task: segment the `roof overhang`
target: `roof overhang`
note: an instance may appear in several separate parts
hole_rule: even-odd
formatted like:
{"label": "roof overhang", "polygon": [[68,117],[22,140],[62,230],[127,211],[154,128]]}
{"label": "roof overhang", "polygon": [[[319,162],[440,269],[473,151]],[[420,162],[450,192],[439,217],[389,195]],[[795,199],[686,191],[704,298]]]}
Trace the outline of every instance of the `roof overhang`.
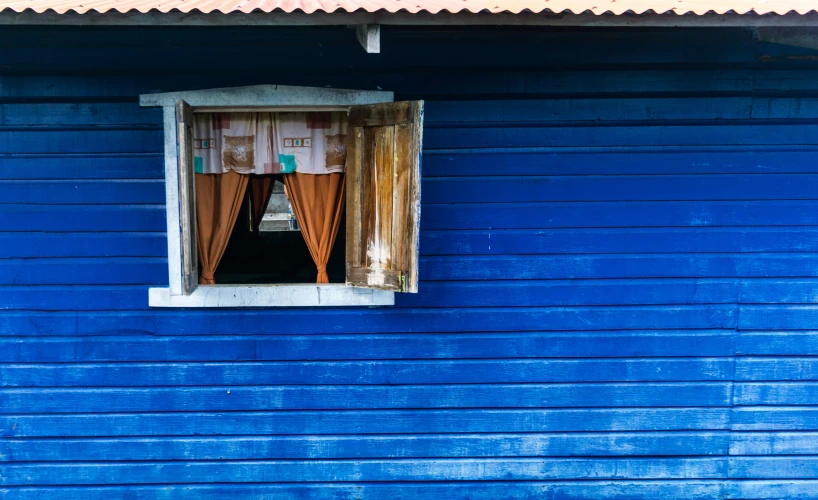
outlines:
{"label": "roof overhang", "polygon": [[315,12],[309,14],[302,12],[236,12],[225,14],[218,12],[204,13],[195,11],[187,13],[176,11],[164,13],[157,11],[142,13],[135,11],[124,13],[110,11],[105,13],[91,12],[80,14],[69,12],[61,14],[51,11],[39,13],[29,10],[18,12],[7,9],[0,12],[0,25],[131,26],[185,25],[190,26],[320,26],[347,25],[351,26],[374,25],[423,26],[577,26],[600,27],[818,27],[818,14],[753,14],[717,13],[679,15],[674,13],[615,14],[525,12],[517,13],[462,12],[458,13],[398,12]]}

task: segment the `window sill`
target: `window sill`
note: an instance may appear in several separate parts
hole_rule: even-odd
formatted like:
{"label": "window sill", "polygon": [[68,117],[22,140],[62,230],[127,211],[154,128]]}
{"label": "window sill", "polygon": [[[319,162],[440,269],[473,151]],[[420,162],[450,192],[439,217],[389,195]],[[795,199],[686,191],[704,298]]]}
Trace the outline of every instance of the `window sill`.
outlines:
{"label": "window sill", "polygon": [[363,306],[394,306],[394,292],[361,288],[349,287],[343,284],[326,284],[322,285],[308,284],[274,285],[200,285],[190,296],[170,295],[170,288],[150,288],[149,293],[149,307],[212,308],[269,307],[326,307]]}

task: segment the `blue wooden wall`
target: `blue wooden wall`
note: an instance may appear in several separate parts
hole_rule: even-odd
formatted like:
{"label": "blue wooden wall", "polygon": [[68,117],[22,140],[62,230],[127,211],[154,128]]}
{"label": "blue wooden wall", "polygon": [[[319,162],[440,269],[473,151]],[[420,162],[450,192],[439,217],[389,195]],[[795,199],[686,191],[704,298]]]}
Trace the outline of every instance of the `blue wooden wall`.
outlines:
{"label": "blue wooden wall", "polygon": [[[61,28],[1,27],[0,60],[0,499],[220,499],[381,500],[818,498],[818,162],[818,62],[810,51],[758,43],[750,30],[417,29],[384,27],[381,55],[365,55],[348,29]],[[137,106],[138,93],[269,83],[394,90],[399,99],[426,99],[420,294],[398,297],[395,308],[312,310],[149,310],[146,288],[167,283],[161,112]]]}

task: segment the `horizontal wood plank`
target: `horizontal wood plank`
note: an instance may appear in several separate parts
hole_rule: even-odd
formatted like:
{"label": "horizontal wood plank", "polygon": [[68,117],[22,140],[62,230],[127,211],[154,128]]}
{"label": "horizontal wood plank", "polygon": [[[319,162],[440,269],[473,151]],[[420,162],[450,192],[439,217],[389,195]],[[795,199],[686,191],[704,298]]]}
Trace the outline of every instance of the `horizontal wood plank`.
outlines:
{"label": "horizontal wood plank", "polygon": [[[608,253],[623,254],[666,253],[745,253],[809,252],[818,246],[818,227],[743,228],[703,227],[685,228],[621,228],[599,229],[590,228],[535,230],[503,230],[425,231],[421,233],[421,254],[425,256],[448,255],[526,255],[549,254],[591,254]],[[165,232],[90,232],[29,232],[12,232],[0,233],[0,258],[141,256],[150,257],[164,257],[168,251]]]}
{"label": "horizontal wood plank", "polygon": [[146,286],[126,285],[97,285],[79,286],[75,285],[59,286],[0,286],[0,309],[13,310],[50,311],[71,310],[142,310],[148,309],[148,290]]}
{"label": "horizontal wood plank", "polygon": [[156,125],[162,122],[162,111],[155,108],[141,108],[134,102],[94,102],[62,103],[36,102],[34,103],[5,103],[0,105],[0,129],[16,127],[61,127],[82,125],[103,126],[130,125]]}
{"label": "horizontal wood plank", "polygon": [[[701,46],[690,47],[676,32],[653,34],[652,43],[645,43],[645,38],[627,32],[617,37],[615,31],[604,31],[589,37],[580,37],[576,30],[561,37],[555,32],[520,27],[519,38],[511,37],[502,27],[491,38],[494,43],[485,46],[475,32],[462,28],[423,31],[424,35],[408,32],[407,27],[394,27],[394,34],[386,35],[384,44],[391,43],[393,56],[386,60],[369,60],[354,38],[348,37],[342,26],[313,27],[313,37],[281,26],[283,33],[274,38],[278,43],[268,48],[269,57],[295,57],[293,68],[336,68],[363,67],[375,69],[434,68],[441,72],[476,66],[496,70],[516,68],[563,67],[568,63],[598,66],[655,65],[659,66],[706,67],[716,65],[735,66],[753,59],[753,45],[747,33],[735,30],[722,34],[714,30],[705,30],[700,36]],[[71,70],[88,72],[113,71],[153,72],[174,70],[178,72],[200,70],[194,62],[200,46],[176,32],[163,37],[135,30],[116,31],[116,27],[101,27],[93,37],[80,39],[74,34],[42,38],[17,32],[14,27],[7,27],[11,41],[2,53],[10,68],[18,72],[44,67],[55,73]],[[207,48],[226,72],[244,70],[253,60],[251,55],[208,43]],[[244,43],[251,47],[270,42],[272,34],[260,27],[223,27],[224,37],[245,36]],[[557,44],[565,48],[556,54],[547,51],[526,56],[521,53],[530,43]],[[172,45],[179,60],[160,50]],[[213,28],[199,27],[201,36],[207,39]],[[119,52],[111,53],[101,40],[119,48]],[[31,56],[39,51],[45,52],[40,61]],[[700,50],[711,45],[719,50]]]}
{"label": "horizontal wood plank", "polygon": [[372,410],[341,411],[182,413],[165,412],[142,414],[69,414],[0,416],[0,432],[5,437],[180,436],[231,435],[354,434],[431,433],[520,432],[709,430],[726,430],[729,425],[730,411],[726,408],[631,408],[627,409],[528,409]]}
{"label": "horizontal wood plank", "polygon": [[425,122],[434,125],[442,123],[545,123],[552,122],[571,123],[625,121],[719,120],[751,119],[805,119],[818,117],[818,99],[806,97],[788,97],[784,96],[768,97],[759,96],[725,97],[701,97],[692,96],[640,97],[629,96],[617,99],[597,97],[550,99],[480,100],[468,99],[462,100],[432,101],[428,103]]}
{"label": "horizontal wood plank", "polygon": [[[465,481],[580,479],[709,479],[722,477],[728,467],[726,458],[708,457],[704,458],[593,458],[439,459],[372,460],[250,461],[135,463],[108,465],[93,463],[59,464],[14,464],[5,466],[3,485],[118,484],[156,484],[219,483],[296,482],[305,477],[320,481]],[[738,473],[742,469],[736,463],[729,466]]]}
{"label": "horizontal wood plank", "polygon": [[185,460],[194,457],[199,460],[262,459],[317,459],[459,457],[592,456],[638,456],[642,455],[687,456],[723,455],[727,453],[729,440],[727,432],[677,432],[668,432],[484,434],[465,434],[337,436],[274,436],[198,437],[110,438],[24,439],[6,438],[0,441],[0,461],[14,462],[113,461]]}
{"label": "horizontal wood plank", "polygon": [[59,366],[47,364],[0,364],[0,387],[98,387],[237,385],[319,385],[497,383],[683,381],[722,381],[730,379],[733,363],[727,358],[659,358],[655,359],[599,359],[575,360],[513,359],[412,361],[258,362],[198,363],[118,363]]}
{"label": "horizontal wood plank", "polygon": [[757,406],[755,407],[736,407],[731,412],[731,429],[741,431],[793,431],[818,430],[818,409],[814,407]]}
{"label": "horizontal wood plank", "polygon": [[647,253],[708,253],[809,252],[818,247],[818,227],[689,227],[689,228],[556,228],[545,230],[498,229],[458,230],[429,230],[421,233],[421,255],[516,255],[601,253],[612,254]]}
{"label": "horizontal wood plank", "polygon": [[4,166],[0,171],[0,180],[55,180],[122,179],[163,179],[164,175],[163,158],[160,154],[80,155],[67,154],[33,155],[20,154],[0,156]]}
{"label": "horizontal wood plank", "polygon": [[[818,216],[811,201],[767,201],[751,202],[730,201],[676,202],[523,203],[473,204],[424,204],[422,210],[421,236],[427,230],[450,230],[509,229],[675,227],[818,226]],[[164,205],[112,205],[108,206],[44,205],[0,205],[0,231],[164,231],[166,227]]]}
{"label": "horizontal wood plank", "polygon": [[[739,325],[742,330],[810,330],[814,328],[815,322],[818,317],[818,307],[811,305],[772,304],[768,305],[742,305],[739,309],[741,319]],[[800,332],[793,332],[794,338],[798,339]]]}
{"label": "horizontal wood plank", "polygon": [[818,151],[814,146],[729,146],[721,145],[706,148],[692,147],[619,147],[601,148],[539,147],[532,151],[518,148],[467,150],[430,150],[424,154],[423,175],[428,178],[441,177],[513,175],[617,175],[726,174],[811,173],[816,171],[815,158]]}
{"label": "horizontal wood plank", "polygon": [[[471,256],[467,258],[442,256],[428,256],[420,259],[421,274],[428,280],[451,281],[520,279],[529,280],[545,279],[636,278],[731,277],[818,277],[818,254],[808,253],[762,254],[739,254],[716,253],[710,254],[610,255],[588,255],[576,256],[554,255],[530,256]],[[783,295],[785,291],[770,289],[769,293]]]}
{"label": "horizontal wood plank", "polygon": [[[745,381],[818,381],[818,357],[787,357],[771,356],[769,357],[740,357],[736,359],[735,376],[736,380]],[[798,341],[797,337],[788,340]]]}
{"label": "horizontal wood plank", "polygon": [[742,174],[700,175],[566,176],[516,176],[506,175],[487,177],[442,177],[425,179],[422,185],[424,203],[475,203],[589,201],[593,202],[616,201],[653,201],[726,200],[795,200],[816,199],[818,188],[818,174],[769,174],[757,175]]}
{"label": "horizontal wood plank", "polygon": [[756,201],[632,202],[570,202],[442,204],[424,204],[421,229],[498,229],[590,228],[643,227],[788,226],[809,226],[818,225],[818,217],[814,201],[802,200]]}
{"label": "horizontal wood plank", "polygon": [[[432,101],[428,103],[424,122],[431,125],[442,123],[480,123],[491,122],[514,123],[571,122],[595,122],[616,121],[659,120],[745,119],[751,116],[751,109],[758,105],[768,113],[756,112],[754,116],[763,117],[777,116],[786,112],[791,101],[784,99],[756,99],[749,97],[636,97],[615,99],[597,98],[532,99],[502,100],[464,100]],[[818,116],[818,104],[806,103],[800,116]]]}
{"label": "horizontal wood plank", "polygon": [[119,232],[72,232],[68,233],[58,232],[10,232],[0,233],[0,258],[22,258],[29,259],[33,258],[88,257],[167,257],[167,235],[163,232]]}
{"label": "horizontal wood plank", "polygon": [[112,205],[108,206],[76,205],[57,206],[53,205],[0,205],[0,231],[32,234],[36,232],[131,232],[135,231],[146,232],[164,232],[167,227],[164,205]]}
{"label": "horizontal wood plank", "polygon": [[[250,386],[169,388],[165,387],[135,388],[62,388],[0,389],[0,414],[158,412],[163,411],[260,411],[281,410],[338,409],[505,408],[639,407],[693,406],[698,407],[729,406],[730,384],[715,382],[686,382],[688,383],[594,384],[485,384],[370,386]],[[744,391],[737,396],[737,402],[753,403],[751,396]]]}
{"label": "horizontal wood plank", "polygon": [[[748,356],[807,356],[818,355],[818,332],[804,329],[798,331],[744,331],[736,336],[736,354]],[[765,362],[758,360],[750,360],[746,362],[740,359],[741,365],[737,364],[737,376],[748,376],[757,369],[750,366],[756,361],[760,361],[759,368],[763,369]],[[781,369],[785,373],[789,365],[787,359],[775,357],[772,362],[782,361]],[[805,365],[805,374],[810,374],[810,369]],[[793,363],[797,363],[804,360],[795,359]]]}
{"label": "horizontal wood plank", "polygon": [[461,332],[544,331],[629,329],[719,329],[736,327],[738,309],[733,305],[703,305],[699,306],[657,306],[546,308],[399,309],[378,309],[367,311],[368,321],[360,321],[360,311],[345,309],[326,309],[319,315],[307,310],[260,310],[252,311],[222,310],[123,312],[110,311],[92,312],[42,312],[33,323],[28,312],[10,312],[0,315],[0,334],[22,336],[103,335],[119,332],[123,334],[182,335],[217,334],[321,334],[335,331],[341,333]]}
{"label": "horizontal wood plank", "polygon": [[80,181],[68,180],[31,181],[25,180],[0,180],[0,198],[6,204],[29,205],[35,204],[44,205],[94,205],[109,204],[113,205],[136,204],[159,204],[165,202],[165,189],[164,180],[154,179],[128,179],[126,180],[86,180]]}
{"label": "horizontal wood plank", "polygon": [[816,400],[818,393],[818,383],[812,382],[770,382],[743,382],[735,384],[734,395],[734,404],[754,406],[760,405],[773,406],[777,405],[786,406],[812,405]]}
{"label": "horizontal wood plank", "polygon": [[[534,279],[519,281],[437,282],[423,282],[423,290],[416,296],[396,297],[396,307],[470,307],[493,306],[548,306],[642,304],[671,304],[734,303],[738,300],[740,283],[736,280],[656,279],[641,280],[637,279],[593,279],[578,281],[562,279],[548,281]],[[800,295],[818,290],[818,280],[803,283]],[[748,292],[741,297],[748,300],[754,288],[748,285]],[[798,289],[800,284],[786,281],[781,286],[789,284]]]}
{"label": "horizontal wood plank", "polygon": [[632,480],[564,481],[543,482],[530,481],[520,482],[497,481],[489,482],[380,483],[256,484],[219,484],[215,485],[193,484],[182,486],[132,486],[4,487],[8,497],[18,500],[72,500],[80,496],[88,500],[108,500],[126,495],[136,495],[163,500],[175,499],[218,500],[225,498],[241,500],[255,500],[266,496],[278,499],[297,500],[307,497],[316,500],[413,500],[417,498],[433,498],[445,500],[532,500],[548,494],[568,500],[592,499],[600,500],[618,496],[634,500],[653,500],[657,498],[706,500],[723,497],[728,492],[742,495],[743,499],[806,498],[818,485],[818,481],[789,481],[785,484],[771,481],[733,483],[719,480],[661,480],[639,481]]}
{"label": "horizontal wood plank", "polygon": [[818,455],[818,433],[812,432],[786,432],[733,432],[730,436],[730,455]]}
{"label": "horizontal wood plank", "polygon": [[29,131],[22,130],[0,131],[0,150],[7,154],[33,153],[40,154],[95,153],[162,153],[162,133],[161,126],[151,125],[142,129],[102,130],[89,129],[69,130]]}
{"label": "horizontal wood plank", "polygon": [[[576,202],[635,201],[746,200],[798,200],[815,199],[818,188],[818,174],[732,175],[676,176],[620,176],[616,177],[596,176],[517,176],[460,178],[456,177],[431,178],[423,181],[424,203]],[[6,204],[151,204],[164,202],[164,181],[160,179],[67,180],[0,180],[0,194]],[[492,187],[488,190],[478,188],[488,183]],[[138,171],[134,177],[144,177]]]}
{"label": "horizontal wood plank", "polygon": [[[126,359],[131,362],[158,361],[188,362],[209,361],[239,362],[243,361],[358,360],[441,359],[574,358],[650,357],[697,356],[723,357],[732,355],[732,333],[728,330],[687,330],[580,332],[542,332],[414,334],[295,335],[165,336],[158,337],[132,336],[126,331],[109,330],[110,336],[85,337],[81,335],[49,338],[0,337],[0,361],[7,363],[60,363],[121,361]],[[583,377],[593,377],[593,371],[583,370]],[[566,366],[563,373],[570,373],[571,369]]]}
{"label": "horizontal wood plank", "polygon": [[772,125],[743,123],[739,125],[720,124],[715,121],[695,126],[673,124],[660,126],[620,126],[526,127],[498,127],[494,126],[462,128],[446,127],[426,127],[424,133],[424,147],[431,150],[503,147],[565,147],[650,146],[775,145],[802,144],[814,144],[814,138],[818,132],[818,125],[785,123]]}
{"label": "horizontal wood plank", "polygon": [[[133,98],[139,94],[184,89],[218,88],[257,84],[261,81],[274,81],[283,85],[307,85],[376,90],[376,85],[393,90],[403,99],[421,98],[438,100],[463,97],[482,98],[489,95],[493,98],[563,98],[570,96],[598,97],[607,93],[627,97],[645,97],[646,93],[662,93],[685,97],[695,94],[728,97],[751,93],[754,84],[766,90],[781,91],[816,89],[811,71],[756,73],[750,68],[694,68],[656,67],[650,68],[612,67],[607,70],[590,73],[579,68],[568,68],[557,71],[536,66],[499,71],[489,68],[473,67],[447,72],[446,78],[440,78],[440,68],[430,68],[424,64],[408,72],[403,68],[379,68],[377,84],[361,79],[361,68],[340,67],[328,72],[319,66],[300,69],[298,74],[286,74],[276,69],[255,68],[250,74],[240,71],[209,73],[205,82],[197,73],[181,73],[168,71],[127,73],[120,71],[107,71],[104,79],[91,75],[54,73],[38,75],[7,73],[2,76],[1,97],[23,100],[42,99],[86,101],[90,98]],[[356,55],[361,47],[355,46]]]}
{"label": "horizontal wood plank", "polygon": [[[396,305],[405,307],[430,306],[434,307],[485,306],[541,306],[635,304],[685,304],[734,302],[740,290],[748,302],[812,303],[818,281],[808,279],[818,277],[818,254],[788,253],[784,254],[672,254],[646,255],[520,256],[424,257],[420,259],[420,270],[425,279],[444,282],[469,282],[491,280],[512,280],[508,283],[479,285],[437,284],[431,286],[427,295],[399,299]],[[167,259],[151,257],[82,258],[0,259],[0,285],[159,285],[167,280]],[[646,284],[669,287],[667,296],[639,296],[639,290],[647,293]],[[493,296],[492,288],[514,290],[520,292],[519,299]],[[632,297],[614,297],[605,291],[618,289],[635,291]],[[780,278],[776,280],[706,281],[711,278]],[[574,279],[617,279],[609,282],[596,281],[576,286],[566,280]],[[680,286],[691,284],[692,288],[673,289],[673,278],[698,278],[703,279],[674,282]],[[475,292],[467,296],[451,295],[459,290]],[[553,281],[514,283],[514,280],[558,280]],[[701,290],[695,287],[696,282],[704,286]],[[788,277],[804,277],[800,279],[780,279]],[[645,279],[655,279],[650,284]]]}
{"label": "horizontal wood plank", "polygon": [[813,479],[807,480],[795,480],[791,479],[785,480],[778,479],[774,480],[744,480],[730,481],[725,489],[730,494],[732,498],[743,500],[794,499],[808,499],[814,495],[814,491],[818,488],[818,481]]}
{"label": "horizontal wood plank", "polygon": [[[814,137],[818,126],[809,124],[795,125],[786,124],[766,125],[726,125],[719,125],[612,126],[568,127],[481,127],[455,128],[435,126],[424,127],[424,148],[431,150],[442,149],[550,147],[663,146],[767,145],[812,144],[810,137]],[[0,146],[5,153],[21,154],[110,153],[161,153],[161,127],[152,124],[128,130],[81,128],[74,130],[7,130],[0,134]]]}
{"label": "horizontal wood plank", "polygon": [[167,282],[167,260],[162,258],[120,257],[116,258],[39,259],[33,260],[5,259],[0,260],[0,285],[30,285],[50,283],[57,284],[96,284],[129,285],[136,284],[159,285]]}
{"label": "horizontal wood plank", "polygon": [[780,480],[785,479],[815,479],[818,468],[818,457],[733,457],[729,462],[729,474],[731,478],[742,479],[755,479],[772,478]]}

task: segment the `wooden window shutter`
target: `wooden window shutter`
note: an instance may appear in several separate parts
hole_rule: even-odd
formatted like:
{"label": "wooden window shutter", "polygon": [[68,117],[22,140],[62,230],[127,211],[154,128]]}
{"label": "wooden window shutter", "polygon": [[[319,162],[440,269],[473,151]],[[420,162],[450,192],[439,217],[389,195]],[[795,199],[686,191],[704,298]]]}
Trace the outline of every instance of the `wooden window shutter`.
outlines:
{"label": "wooden window shutter", "polygon": [[191,106],[183,100],[178,100],[176,106],[177,128],[177,146],[180,218],[179,222],[182,262],[182,275],[183,294],[190,295],[198,285],[198,256],[196,226],[195,176],[193,161],[193,115]]}
{"label": "wooden window shutter", "polygon": [[347,263],[346,276],[347,285],[352,286],[416,293],[418,288],[418,250],[420,211],[420,182],[423,106],[423,101],[410,101],[351,107],[347,137],[346,204],[347,215],[346,252]]}

